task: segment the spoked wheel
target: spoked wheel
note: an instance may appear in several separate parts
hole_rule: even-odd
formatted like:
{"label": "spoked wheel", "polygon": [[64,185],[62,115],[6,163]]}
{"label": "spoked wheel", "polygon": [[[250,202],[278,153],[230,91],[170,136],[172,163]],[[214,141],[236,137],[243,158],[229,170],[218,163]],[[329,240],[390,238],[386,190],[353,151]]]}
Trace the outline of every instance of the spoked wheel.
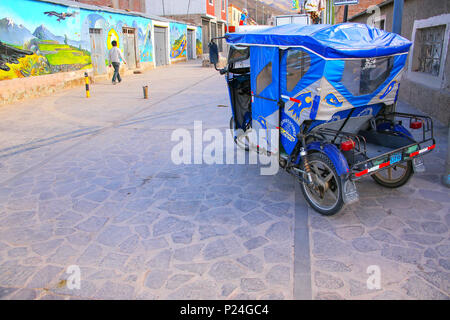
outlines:
{"label": "spoked wheel", "polygon": [[230,128],[232,132],[234,140],[234,141],[240,148],[246,150],[244,151],[249,151],[249,139],[250,138],[246,137],[242,140],[244,141],[237,139],[237,137],[234,137],[235,124],[234,117],[231,117],[230,120]]}
{"label": "spoked wheel", "polygon": [[413,168],[412,161],[410,160],[405,163],[402,163],[397,165],[380,171],[376,173],[371,176],[377,183],[385,187],[392,188],[396,188],[402,186],[407,183],[413,174]]}
{"label": "spoked wheel", "polygon": [[342,190],[341,181],[330,159],[325,155],[321,153],[315,153],[308,156],[308,161],[312,176],[313,183],[309,185],[306,181],[301,183],[302,192],[308,202],[315,210],[324,215],[333,215],[340,211],[344,203],[343,201],[341,189]]}

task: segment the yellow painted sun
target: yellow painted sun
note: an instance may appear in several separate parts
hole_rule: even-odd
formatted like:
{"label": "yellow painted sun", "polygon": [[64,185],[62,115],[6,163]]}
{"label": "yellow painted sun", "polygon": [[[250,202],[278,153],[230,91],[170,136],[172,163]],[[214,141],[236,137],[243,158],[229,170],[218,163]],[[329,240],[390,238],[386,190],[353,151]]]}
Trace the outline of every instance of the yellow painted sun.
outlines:
{"label": "yellow painted sun", "polygon": [[108,31],[107,43],[107,47],[109,51],[112,47],[112,46],[111,42],[114,40],[117,41],[117,46],[120,47],[119,36],[117,32],[114,28],[111,28],[109,32]]}

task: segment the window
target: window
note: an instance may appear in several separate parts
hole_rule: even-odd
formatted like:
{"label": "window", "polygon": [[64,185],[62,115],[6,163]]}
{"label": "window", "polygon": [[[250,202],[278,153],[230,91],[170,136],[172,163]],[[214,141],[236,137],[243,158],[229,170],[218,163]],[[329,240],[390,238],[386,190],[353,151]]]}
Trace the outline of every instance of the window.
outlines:
{"label": "window", "polygon": [[309,69],[310,65],[310,61],[311,59],[309,54],[305,51],[300,49],[301,50],[289,50],[287,54],[287,58],[286,63],[287,69],[286,76],[287,90],[288,92],[292,91],[301,79],[306,73]]}
{"label": "window", "polygon": [[225,0],[222,0],[221,3],[221,7],[222,11],[225,11],[226,7],[225,9]]}
{"label": "window", "polygon": [[234,63],[240,61],[246,60],[249,58],[250,52],[249,48],[247,47],[240,47],[232,45],[231,44],[230,48],[228,60],[228,63]]}
{"label": "window", "polygon": [[101,34],[101,30],[103,29],[97,28],[89,28],[89,33],[92,34]]}
{"label": "window", "polygon": [[213,0],[209,0],[209,5],[213,5]]}
{"label": "window", "polygon": [[258,95],[272,83],[272,62],[270,62],[264,67],[258,75],[256,81],[256,94]]}
{"label": "window", "polygon": [[442,55],[444,44],[446,25],[439,25],[439,26],[417,29],[416,34],[416,47],[414,51],[415,55],[415,67],[413,71],[425,73],[435,76],[439,76],[440,69],[442,61]]}
{"label": "window", "polygon": [[346,60],[343,75],[341,81],[348,91],[354,96],[366,95],[374,92],[389,76],[393,67],[393,57],[386,57],[384,58],[372,58],[362,59]]}

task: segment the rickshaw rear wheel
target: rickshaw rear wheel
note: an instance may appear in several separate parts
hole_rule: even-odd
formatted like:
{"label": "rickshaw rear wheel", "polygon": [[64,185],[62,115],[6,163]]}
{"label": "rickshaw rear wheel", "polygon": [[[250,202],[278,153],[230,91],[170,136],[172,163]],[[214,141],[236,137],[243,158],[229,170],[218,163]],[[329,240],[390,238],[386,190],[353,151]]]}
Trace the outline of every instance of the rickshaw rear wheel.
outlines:
{"label": "rickshaw rear wheel", "polygon": [[413,175],[413,165],[411,159],[405,163],[399,164],[399,165],[382,170],[370,176],[374,179],[374,181],[383,186],[389,188],[397,188],[402,186],[406,184]]}
{"label": "rickshaw rear wheel", "polygon": [[[312,208],[323,215],[331,216],[339,212],[342,208],[344,204],[342,193],[342,188],[341,181],[331,160],[324,153],[314,153],[309,155],[308,156],[308,163],[311,171],[313,182],[310,186],[306,181],[301,182],[301,189],[305,198]],[[302,164],[301,169],[305,170]]]}
{"label": "rickshaw rear wheel", "polygon": [[[237,138],[233,136],[234,141],[240,148],[246,150],[244,151],[249,151],[249,148],[248,139],[246,136],[245,139],[247,143],[248,144],[243,144],[238,142]],[[235,123],[233,115],[230,119],[230,128],[232,133],[232,135],[235,129]]]}

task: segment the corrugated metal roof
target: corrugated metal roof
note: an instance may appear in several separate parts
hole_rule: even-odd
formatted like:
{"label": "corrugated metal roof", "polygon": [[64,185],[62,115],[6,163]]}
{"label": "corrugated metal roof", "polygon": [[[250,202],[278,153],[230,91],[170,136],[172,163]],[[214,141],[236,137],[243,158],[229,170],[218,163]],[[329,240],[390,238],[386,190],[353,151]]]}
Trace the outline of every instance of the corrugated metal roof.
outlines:
{"label": "corrugated metal roof", "polygon": [[188,25],[196,26],[195,24],[187,23],[183,21],[178,21],[176,20],[150,14],[140,12],[130,11],[103,6],[92,5],[68,0],[32,0],[37,1],[50,3],[62,5],[70,7],[75,7],[89,10],[98,11],[102,11],[120,14],[135,16],[146,18],[162,22],[175,22],[182,23]]}

